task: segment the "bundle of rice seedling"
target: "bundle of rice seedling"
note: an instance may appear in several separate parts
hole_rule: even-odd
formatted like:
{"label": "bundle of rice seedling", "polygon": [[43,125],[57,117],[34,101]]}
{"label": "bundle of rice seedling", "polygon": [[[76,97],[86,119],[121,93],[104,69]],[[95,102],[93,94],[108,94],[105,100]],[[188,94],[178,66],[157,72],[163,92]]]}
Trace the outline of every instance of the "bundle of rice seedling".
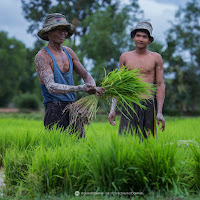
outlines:
{"label": "bundle of rice seedling", "polygon": [[98,100],[102,100],[105,104],[110,106],[112,98],[115,98],[117,102],[117,108],[121,111],[119,105],[124,107],[128,112],[127,107],[128,106],[134,111],[133,103],[138,104],[143,110],[146,107],[142,103],[150,98],[155,90],[152,85],[142,80],[140,70],[136,69],[129,70],[127,67],[123,66],[122,68],[114,70],[107,74],[105,70],[105,76],[102,81],[101,86],[106,89],[104,94],[101,98],[95,95],[91,95],[84,97],[77,101],[67,106],[63,111],[69,110],[71,123],[75,123],[78,121],[84,124],[88,124],[93,118],[96,114],[97,110]]}
{"label": "bundle of rice seedling", "polygon": [[122,105],[126,110],[126,106],[130,107],[134,112],[133,103],[134,103],[138,105],[143,109],[145,109],[145,106],[141,103],[151,98],[153,93],[155,89],[152,84],[147,83],[142,80],[140,70],[136,68],[131,70],[130,71],[127,67],[123,66],[122,68],[114,70],[108,74],[107,75],[105,70],[105,76],[102,82],[101,86],[105,88],[106,90],[102,99],[106,104],[110,104],[110,98],[114,98],[116,99],[118,104],[117,104],[119,110],[121,111],[120,107],[118,105]]}
{"label": "bundle of rice seedling", "polygon": [[90,121],[92,120],[94,116],[96,116],[98,101],[98,97],[95,95],[91,95],[82,98],[75,102],[71,104],[69,104],[64,108],[63,113],[64,113],[69,110],[70,124],[76,124],[81,126],[81,124],[88,125],[89,125]]}

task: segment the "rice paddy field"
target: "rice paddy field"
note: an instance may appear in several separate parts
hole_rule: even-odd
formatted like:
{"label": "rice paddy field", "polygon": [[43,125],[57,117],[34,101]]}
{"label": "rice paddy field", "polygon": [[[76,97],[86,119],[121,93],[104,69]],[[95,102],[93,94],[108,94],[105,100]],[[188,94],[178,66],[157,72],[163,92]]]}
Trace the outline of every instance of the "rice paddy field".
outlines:
{"label": "rice paddy field", "polygon": [[166,130],[162,132],[158,130],[157,141],[152,136],[146,140],[140,141],[137,137],[129,135],[118,135],[119,117],[117,119],[115,128],[107,122],[107,116],[100,116],[86,128],[85,139],[78,139],[75,135],[55,129],[48,131],[44,129],[41,115],[30,114],[18,115],[0,114],[0,167],[1,165],[0,178],[4,181],[0,183],[1,199],[70,199],[74,200],[91,199],[156,199],[200,199],[200,195],[199,191],[200,185],[200,118],[166,117]]}

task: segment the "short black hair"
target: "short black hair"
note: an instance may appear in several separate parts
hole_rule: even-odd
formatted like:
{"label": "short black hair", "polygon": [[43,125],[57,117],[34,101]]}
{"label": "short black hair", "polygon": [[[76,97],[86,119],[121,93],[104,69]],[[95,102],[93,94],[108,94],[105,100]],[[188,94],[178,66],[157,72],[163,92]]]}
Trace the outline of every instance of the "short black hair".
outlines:
{"label": "short black hair", "polygon": [[137,32],[142,32],[147,34],[150,40],[151,41],[152,41],[152,37],[150,35],[149,31],[145,29],[135,29],[135,30],[131,32],[131,38],[133,38]]}

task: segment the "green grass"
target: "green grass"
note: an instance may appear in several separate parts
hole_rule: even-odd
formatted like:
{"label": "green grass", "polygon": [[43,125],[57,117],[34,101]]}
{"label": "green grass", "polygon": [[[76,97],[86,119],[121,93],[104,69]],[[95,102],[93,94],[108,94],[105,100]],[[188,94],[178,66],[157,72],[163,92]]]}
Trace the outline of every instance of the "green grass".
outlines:
{"label": "green grass", "polygon": [[[152,137],[142,143],[138,138],[128,135],[118,136],[119,118],[117,118],[117,125],[114,127],[107,122],[94,122],[88,127],[86,127],[86,139],[78,139],[73,135],[66,133],[61,133],[57,130],[48,131],[43,128],[43,121],[29,118],[14,118],[9,116],[0,119],[1,128],[0,131],[0,148],[1,160],[0,164],[4,169],[6,177],[6,188],[3,189],[11,199],[49,199],[54,198],[65,199],[70,196],[70,199],[125,199],[128,197],[118,192],[139,192],[145,194],[134,196],[134,199],[140,199],[144,197],[147,199],[167,199],[171,198],[194,199],[200,197],[199,193],[200,181],[200,143],[199,134],[200,126],[199,122],[200,118],[167,118],[165,132],[158,131],[157,141]],[[97,195],[84,196],[83,192],[96,192]],[[80,198],[74,195],[76,191],[82,192]],[[116,192],[114,196],[106,193],[108,192]],[[100,193],[104,193],[103,197]]]}

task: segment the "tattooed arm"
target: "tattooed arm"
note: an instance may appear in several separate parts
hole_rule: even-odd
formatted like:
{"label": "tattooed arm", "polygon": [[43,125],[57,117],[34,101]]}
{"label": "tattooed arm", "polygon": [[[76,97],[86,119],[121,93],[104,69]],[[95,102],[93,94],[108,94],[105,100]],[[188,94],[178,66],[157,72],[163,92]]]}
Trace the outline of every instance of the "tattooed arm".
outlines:
{"label": "tattooed arm", "polygon": [[36,70],[41,84],[45,84],[45,85],[47,89],[50,93],[58,94],[62,94],[74,92],[83,91],[87,92],[91,92],[95,93],[96,91],[93,84],[87,84],[75,86],[68,85],[56,83],[55,84],[53,72],[46,54],[45,54],[44,50],[42,50],[36,55],[35,60]]}
{"label": "tattooed arm", "polygon": [[72,49],[65,47],[65,49],[69,52],[73,62],[74,70],[84,81],[85,83],[89,83],[95,86],[96,86],[96,84],[93,78],[85,69]]}
{"label": "tattooed arm", "polygon": [[[92,94],[96,93],[98,96],[102,97],[105,90],[104,88],[100,87],[96,87],[96,84],[93,78],[85,69],[74,52],[73,50],[67,47],[64,47],[69,53],[72,59],[74,67],[74,71],[83,79],[86,84],[91,84],[91,86],[94,86],[95,90],[96,91]],[[93,93],[89,92],[87,93],[91,94]]]}

